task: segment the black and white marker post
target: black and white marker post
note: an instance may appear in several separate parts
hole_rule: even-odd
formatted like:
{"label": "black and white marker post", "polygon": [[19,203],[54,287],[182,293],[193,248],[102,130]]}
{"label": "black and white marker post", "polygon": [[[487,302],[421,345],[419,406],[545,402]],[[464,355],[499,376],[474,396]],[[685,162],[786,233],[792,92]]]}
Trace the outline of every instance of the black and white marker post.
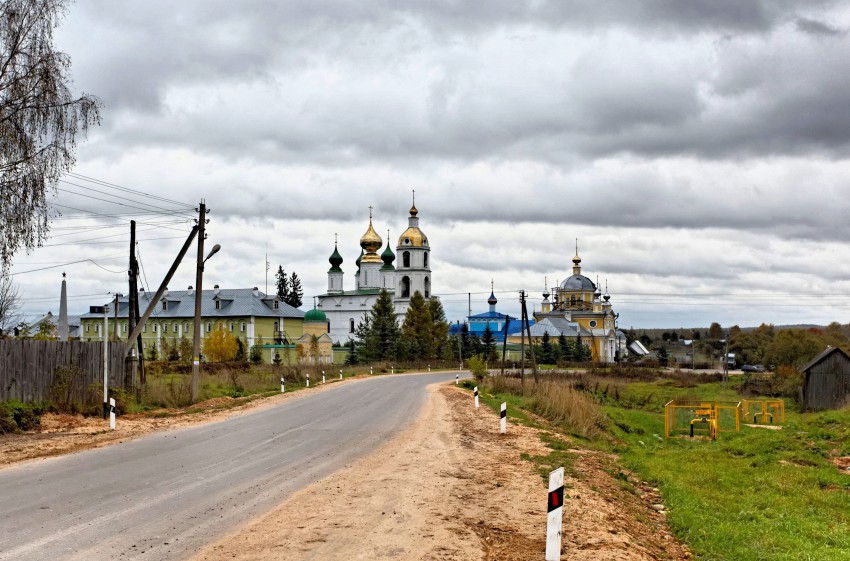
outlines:
{"label": "black and white marker post", "polygon": [[285,393],[285,388],[284,379],[282,376],[280,379],[281,393]]}
{"label": "black and white marker post", "polygon": [[547,525],[547,532],[545,556],[545,561],[560,561],[561,557],[563,504],[564,494],[564,469],[562,466],[549,474],[549,483]]}
{"label": "black and white marker post", "polygon": [[459,373],[457,373],[456,376],[456,385],[460,384],[459,383]]}
{"label": "black and white marker post", "polygon": [[500,416],[500,433],[505,435],[506,431],[507,409],[506,402],[501,403]]}
{"label": "black and white marker post", "polygon": [[474,386],[474,405],[477,410],[479,407],[479,395],[478,386]]}
{"label": "black and white marker post", "polygon": [[309,387],[310,385],[310,378],[309,371],[306,375],[306,387]]}
{"label": "black and white marker post", "polygon": [[109,398],[109,416],[110,430],[116,430],[116,404],[114,398]]}
{"label": "black and white marker post", "polygon": [[341,369],[339,372],[339,379],[342,380],[343,380],[343,373]]}
{"label": "black and white marker post", "polygon": [[325,384],[325,372],[323,369],[322,374],[322,384]]}

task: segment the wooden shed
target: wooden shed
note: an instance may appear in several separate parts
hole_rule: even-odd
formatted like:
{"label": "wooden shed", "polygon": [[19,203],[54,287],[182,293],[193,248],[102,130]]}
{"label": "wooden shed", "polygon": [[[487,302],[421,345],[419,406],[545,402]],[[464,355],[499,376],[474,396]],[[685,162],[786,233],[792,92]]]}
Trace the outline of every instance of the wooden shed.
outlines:
{"label": "wooden shed", "polygon": [[801,402],[804,409],[814,410],[835,409],[850,404],[850,355],[836,347],[829,347],[815,358],[802,369],[804,378],[801,393]]}

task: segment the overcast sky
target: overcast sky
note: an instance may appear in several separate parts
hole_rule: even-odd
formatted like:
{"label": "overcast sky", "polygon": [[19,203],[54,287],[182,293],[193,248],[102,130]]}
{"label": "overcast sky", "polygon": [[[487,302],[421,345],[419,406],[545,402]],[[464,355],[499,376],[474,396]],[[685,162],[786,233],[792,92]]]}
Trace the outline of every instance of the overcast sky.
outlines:
{"label": "overcast sky", "polygon": [[[324,292],[335,232],[339,236],[347,289],[353,288],[354,263],[372,204],[376,231],[395,242],[404,228],[413,188],[423,230],[432,243],[433,290],[442,296],[450,320],[465,317],[469,291],[474,313],[485,311],[492,278],[504,313],[518,314],[517,289],[529,290],[538,309],[545,277],[551,285],[568,277],[577,237],[585,275],[607,284],[621,327],[653,327],[846,322],[850,321],[850,67],[850,10],[840,1],[663,0],[590,2],[537,0],[358,2],[332,0],[129,2],[82,0],[71,7],[57,34],[58,47],[71,55],[76,90],[98,95],[103,100],[103,122],[78,149],[76,173],[194,206],[203,197],[211,210],[208,244],[221,243],[223,251],[206,264],[205,287],[265,287],[265,248],[274,271],[279,263],[303,278],[306,310],[311,295]],[[16,256],[14,270],[29,314],[57,312],[61,271],[67,271],[72,314],[102,302],[107,292],[126,291],[127,215],[117,219],[79,219],[79,209],[110,215],[138,210],[72,194],[109,199],[114,189],[70,177],[53,201],[62,213],[45,248]],[[155,290],[190,226],[183,213],[172,217],[140,214],[140,254],[150,289]],[[193,264],[185,262],[169,288],[194,285]],[[133,200],[175,210],[173,203],[133,195]],[[32,272],[27,271],[90,258],[95,260]]]}

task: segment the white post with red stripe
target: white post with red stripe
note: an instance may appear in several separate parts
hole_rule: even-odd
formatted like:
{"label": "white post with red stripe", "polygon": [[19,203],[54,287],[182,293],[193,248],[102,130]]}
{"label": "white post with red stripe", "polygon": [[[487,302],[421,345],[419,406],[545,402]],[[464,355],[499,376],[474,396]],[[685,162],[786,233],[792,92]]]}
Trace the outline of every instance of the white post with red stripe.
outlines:
{"label": "white post with red stripe", "polygon": [[477,410],[479,407],[479,395],[478,386],[474,386],[474,405]]}
{"label": "white post with red stripe", "polygon": [[561,557],[563,505],[564,491],[564,469],[562,466],[549,474],[549,483],[547,525],[547,532],[545,556],[545,561],[560,561]]}
{"label": "white post with red stripe", "polygon": [[506,434],[507,406],[506,402],[502,402],[500,410],[500,434]]}
{"label": "white post with red stripe", "polygon": [[109,416],[110,430],[116,430],[116,404],[114,398],[109,398]]}

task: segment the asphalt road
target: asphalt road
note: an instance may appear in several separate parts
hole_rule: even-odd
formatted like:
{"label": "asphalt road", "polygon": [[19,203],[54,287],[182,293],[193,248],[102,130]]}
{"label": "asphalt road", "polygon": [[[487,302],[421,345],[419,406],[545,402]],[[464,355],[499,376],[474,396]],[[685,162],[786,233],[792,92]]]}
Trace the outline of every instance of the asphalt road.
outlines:
{"label": "asphalt road", "polygon": [[198,427],[155,434],[126,443],[0,470],[0,559],[20,561],[53,559],[82,560],[133,559],[170,560],[185,558],[243,523],[272,509],[292,493],[323,478],[371,452],[411,422],[424,402],[427,384],[455,379],[453,373],[376,377],[355,383],[337,384],[326,390],[273,408]]}

